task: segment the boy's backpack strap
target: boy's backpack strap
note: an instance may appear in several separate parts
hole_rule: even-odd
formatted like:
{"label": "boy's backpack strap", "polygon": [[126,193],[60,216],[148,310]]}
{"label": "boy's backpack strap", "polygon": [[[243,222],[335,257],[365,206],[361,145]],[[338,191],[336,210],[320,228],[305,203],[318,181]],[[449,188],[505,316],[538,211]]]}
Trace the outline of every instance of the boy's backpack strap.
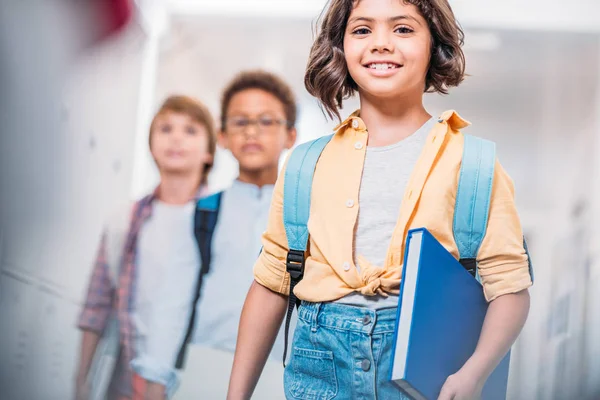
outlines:
{"label": "boy's backpack strap", "polygon": [[223,192],[219,192],[198,200],[194,218],[194,232],[200,252],[203,274],[208,273],[210,269],[212,244],[212,237],[217,223]]}
{"label": "boy's backpack strap", "polygon": [[464,147],[454,213],[453,231],[458,250],[461,263],[472,275],[476,276],[476,258],[481,244],[486,232],[496,158],[495,143],[469,135],[464,135]]}
{"label": "boy's backpack strap", "polygon": [[284,366],[286,358],[288,343],[288,335],[291,315],[295,306],[299,306],[300,302],[293,293],[295,287],[303,277],[305,262],[305,254],[307,247],[309,234],[307,225],[310,211],[312,183],[316,164],[322,152],[334,135],[329,135],[298,146],[292,153],[288,162],[284,181],[283,219],[288,245],[288,253],[286,263],[286,269],[290,276],[290,288],[288,306],[285,327],[285,346],[283,358]]}
{"label": "boy's backpack strap", "polygon": [[197,242],[201,260],[201,266],[193,298],[191,314],[185,337],[176,360],[175,368],[180,369],[184,366],[186,350],[193,334],[197,312],[196,310],[198,302],[200,298],[202,285],[204,277],[210,270],[212,250],[212,239],[217,223],[223,192],[219,192],[200,199],[198,200],[194,216],[194,234]]}

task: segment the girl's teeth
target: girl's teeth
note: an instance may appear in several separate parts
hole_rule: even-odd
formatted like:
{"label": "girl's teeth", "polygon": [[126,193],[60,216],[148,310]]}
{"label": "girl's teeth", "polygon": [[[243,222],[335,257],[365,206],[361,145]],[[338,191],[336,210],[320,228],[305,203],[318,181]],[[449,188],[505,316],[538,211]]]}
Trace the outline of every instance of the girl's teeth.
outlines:
{"label": "girl's teeth", "polygon": [[395,65],[391,64],[371,64],[370,68],[380,70],[385,70],[395,68]]}

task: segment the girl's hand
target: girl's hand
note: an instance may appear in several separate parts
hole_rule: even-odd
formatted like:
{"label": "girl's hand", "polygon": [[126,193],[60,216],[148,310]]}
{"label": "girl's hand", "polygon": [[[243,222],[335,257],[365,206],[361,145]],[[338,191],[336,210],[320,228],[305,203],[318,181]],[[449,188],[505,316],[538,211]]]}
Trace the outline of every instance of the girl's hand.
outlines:
{"label": "girl's hand", "polygon": [[459,370],[458,372],[448,377],[441,390],[438,400],[475,400],[480,399],[482,391],[485,381],[478,380],[472,374],[464,372],[463,370]]}

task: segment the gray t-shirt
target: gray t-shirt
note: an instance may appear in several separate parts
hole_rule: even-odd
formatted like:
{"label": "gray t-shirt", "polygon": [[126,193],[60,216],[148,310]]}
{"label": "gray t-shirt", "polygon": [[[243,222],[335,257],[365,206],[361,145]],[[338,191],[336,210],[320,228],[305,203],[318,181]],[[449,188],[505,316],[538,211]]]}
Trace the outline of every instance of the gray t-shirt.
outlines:
{"label": "gray t-shirt", "polygon": [[[435,123],[435,119],[431,118],[412,135],[392,145],[383,147],[367,147],[359,195],[359,213],[354,238],[354,262],[360,274],[359,254],[373,266],[383,267],[391,240],[397,221],[401,203],[409,178],[421,153],[428,135]],[[391,295],[387,298],[379,295],[373,296],[365,296],[358,292],[355,292],[336,301],[340,303],[378,309],[398,306],[398,296]]]}

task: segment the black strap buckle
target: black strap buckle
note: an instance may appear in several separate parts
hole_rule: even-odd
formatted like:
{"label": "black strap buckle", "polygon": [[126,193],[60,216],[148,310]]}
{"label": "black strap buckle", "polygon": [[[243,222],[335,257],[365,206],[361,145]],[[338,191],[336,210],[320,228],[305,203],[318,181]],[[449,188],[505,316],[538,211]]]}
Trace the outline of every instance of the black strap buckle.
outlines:
{"label": "black strap buckle", "polygon": [[283,358],[284,368],[286,359],[288,346],[288,341],[290,322],[294,307],[298,307],[300,303],[294,293],[294,289],[303,277],[305,262],[305,258],[304,251],[294,250],[289,250],[287,256],[286,269],[291,278],[289,295],[288,300],[288,308],[286,316],[285,327],[284,353]]}
{"label": "black strap buckle", "polygon": [[292,279],[297,280],[301,279],[303,275],[304,271],[305,262],[304,251],[294,250],[290,249],[288,252],[286,266],[287,271],[290,275]]}
{"label": "black strap buckle", "polygon": [[474,277],[476,276],[477,260],[474,258],[465,258],[459,260],[460,264]]}

